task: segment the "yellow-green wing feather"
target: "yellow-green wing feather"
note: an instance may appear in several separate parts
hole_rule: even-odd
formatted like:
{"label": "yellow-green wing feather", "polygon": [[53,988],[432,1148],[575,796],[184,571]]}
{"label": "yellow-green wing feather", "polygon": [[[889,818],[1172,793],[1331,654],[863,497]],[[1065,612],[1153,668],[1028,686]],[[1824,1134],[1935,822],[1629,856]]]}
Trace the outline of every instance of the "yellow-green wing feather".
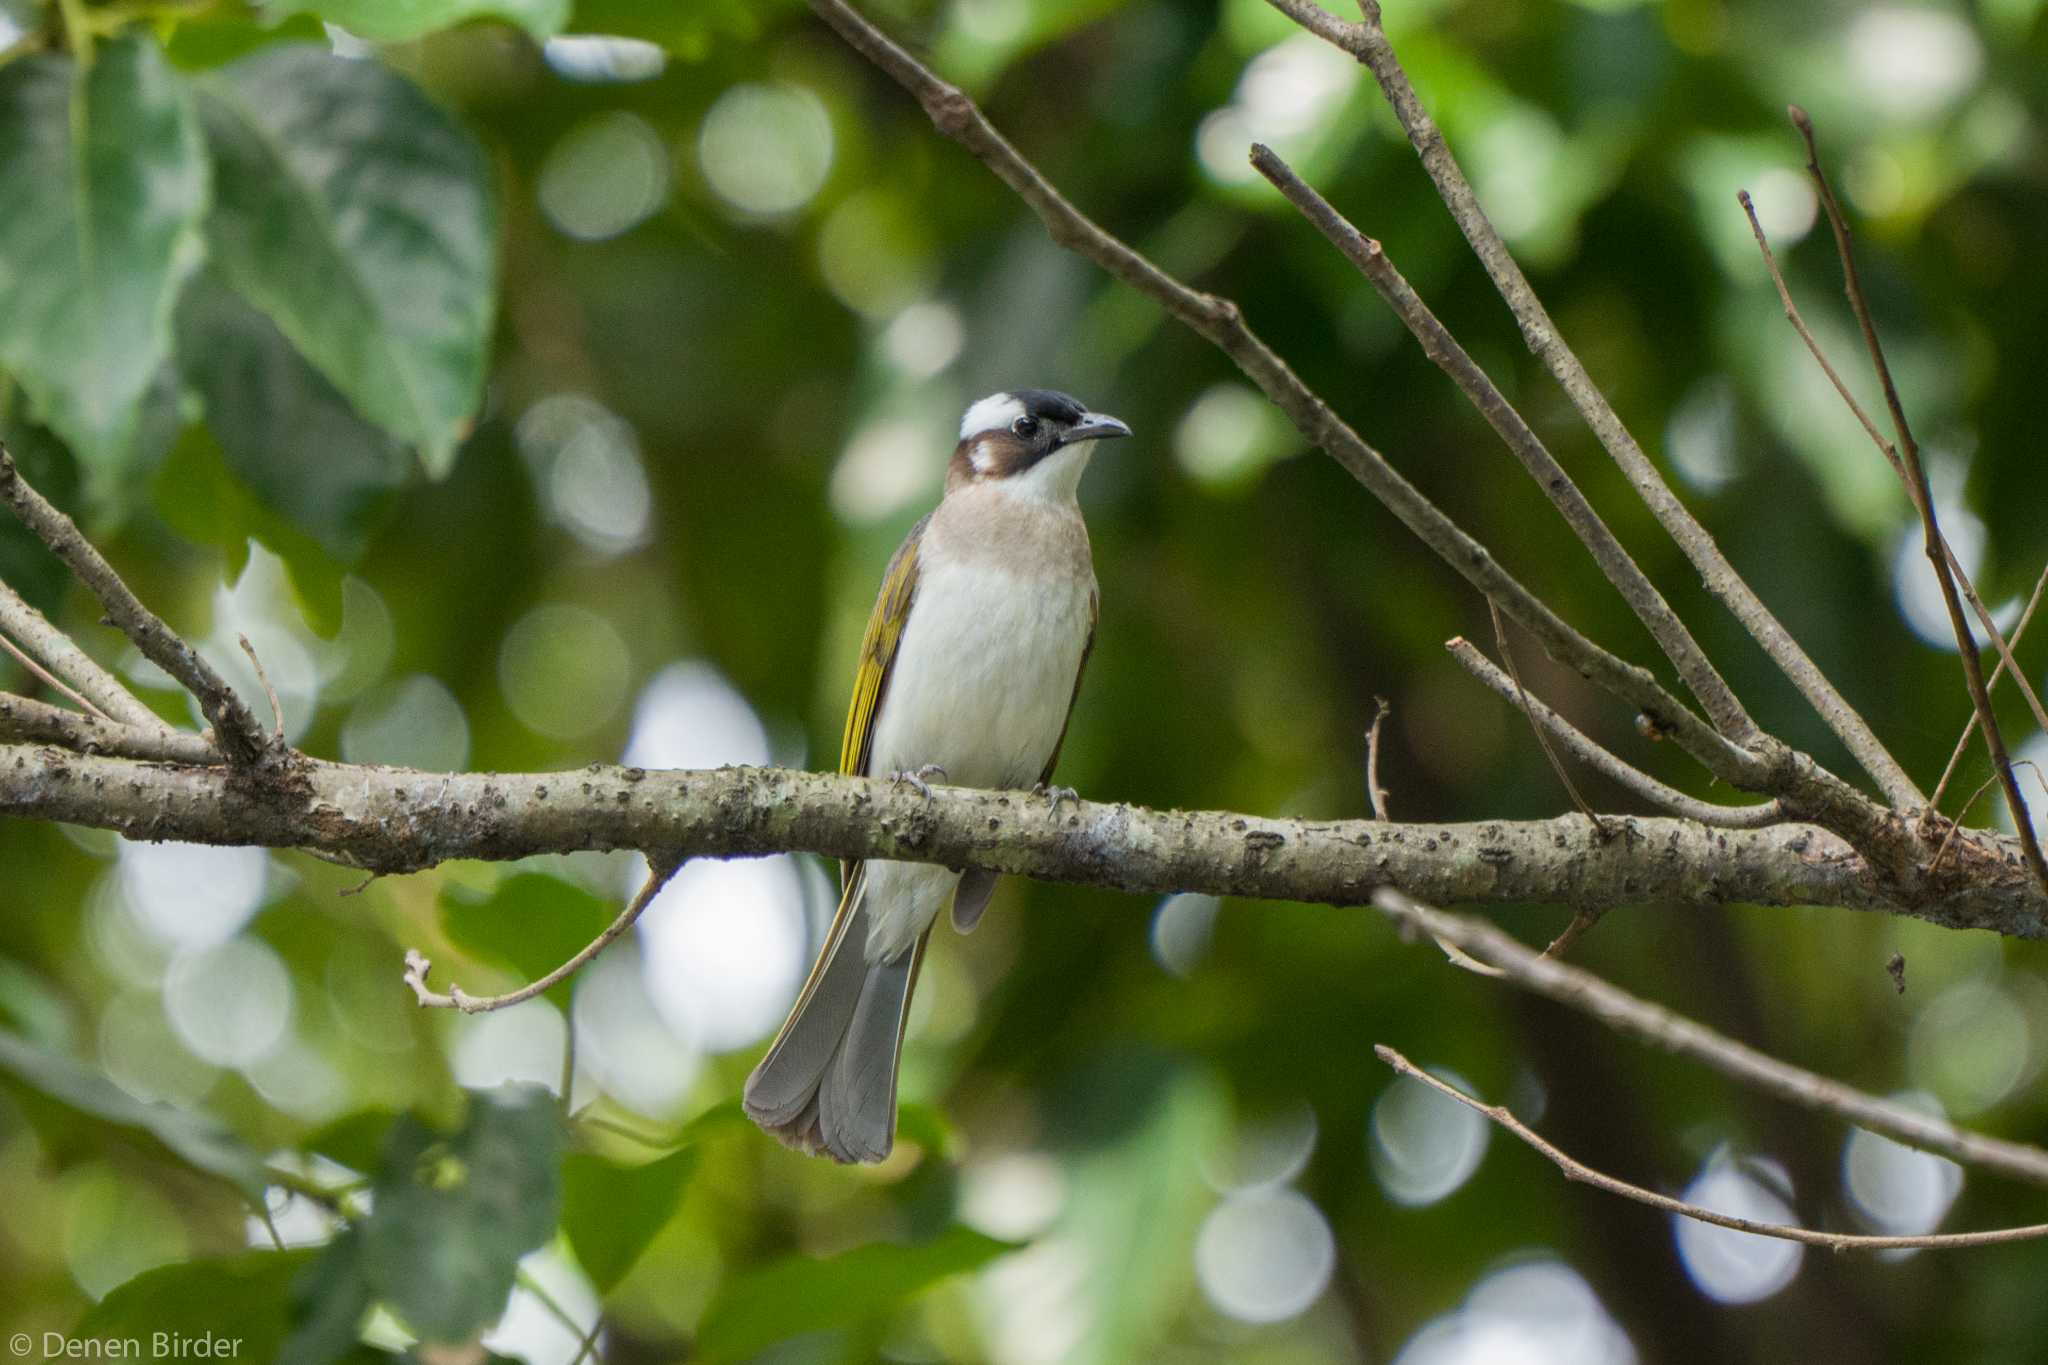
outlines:
{"label": "yellow-green wing feather", "polygon": [[[839,771],[848,775],[865,775],[873,747],[873,726],[917,588],[921,539],[930,518],[928,514],[911,529],[887,567],[862,643],[842,744]],[[850,885],[856,863],[842,863],[842,885]]]}

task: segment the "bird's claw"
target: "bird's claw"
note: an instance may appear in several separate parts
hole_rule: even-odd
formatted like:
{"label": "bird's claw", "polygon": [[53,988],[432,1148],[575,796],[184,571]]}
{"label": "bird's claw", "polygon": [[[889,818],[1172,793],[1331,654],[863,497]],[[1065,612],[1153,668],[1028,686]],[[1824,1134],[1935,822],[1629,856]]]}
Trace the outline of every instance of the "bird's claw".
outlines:
{"label": "bird's claw", "polygon": [[942,779],[947,777],[946,771],[940,764],[925,764],[914,770],[898,770],[889,775],[890,782],[897,786],[909,786],[927,800],[933,796],[928,782],[933,778]]}
{"label": "bird's claw", "polygon": [[1050,803],[1050,814],[1056,817],[1063,803],[1079,803],[1078,792],[1072,787],[1052,785],[1042,782],[1033,787],[1034,793],[1047,799]]}

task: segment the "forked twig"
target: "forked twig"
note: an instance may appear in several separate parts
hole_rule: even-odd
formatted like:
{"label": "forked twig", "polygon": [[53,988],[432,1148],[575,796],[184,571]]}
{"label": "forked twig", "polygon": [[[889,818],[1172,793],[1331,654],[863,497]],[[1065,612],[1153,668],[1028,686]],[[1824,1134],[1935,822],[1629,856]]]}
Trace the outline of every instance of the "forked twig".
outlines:
{"label": "forked twig", "polygon": [[0,501],[6,502],[27,528],[46,544],[99,600],[112,623],[122,630],[144,655],[184,686],[194,696],[212,726],[225,757],[236,764],[255,764],[267,750],[264,736],[245,704],[211,665],[142,603],[68,516],[47,501],[23,479],[4,444],[0,444]]}
{"label": "forked twig", "polygon": [[[1724,806],[1687,796],[1623,760],[1585,734],[1535,695],[1522,692],[1528,715],[1579,760],[1646,801],[1680,817],[1717,827],[1751,829],[1778,823],[1788,818],[1781,802],[1774,800],[1750,806]],[[1510,704],[1519,704],[1516,682],[1462,636],[1446,641],[1446,648],[1468,673]]]}
{"label": "forked twig", "polygon": [[4,634],[0,632],[0,646],[33,676],[78,707],[81,712],[92,718],[113,723],[105,712],[58,677]]}
{"label": "forked twig", "polygon": [[1552,746],[1545,727],[1536,720],[1529,696],[1521,681],[1506,635],[1505,626],[1498,609],[1489,603],[1496,644],[1514,687],[1516,703],[1528,720],[1539,747],[1579,811],[1587,817],[1599,832],[1605,833],[1605,827],[1600,818],[1578,790]]}
{"label": "forked twig", "polygon": [[1549,1160],[1568,1179],[1671,1214],[1741,1232],[1840,1251],[1857,1250],[1954,1249],[2010,1243],[2048,1237],[2048,1224],[1957,1233],[1905,1235],[1844,1234],[1741,1218],[1661,1194],[1613,1177],[1580,1162],[1528,1127],[1505,1106],[1488,1105],[1421,1068],[1390,1046],[1375,1044],[1375,1055],[1399,1074],[1414,1079],[1478,1113]]}
{"label": "forked twig", "polygon": [[406,950],[404,979],[421,1007],[458,1009],[464,1013],[489,1012],[515,1005],[541,994],[573,974],[631,927],[682,864],[681,857],[649,854],[649,875],[634,898],[596,938],[558,967],[524,987],[499,995],[478,997],[470,995],[452,982],[446,994],[434,991],[426,984],[432,963],[416,949]]}
{"label": "forked twig", "polygon": [[1976,646],[1962,604],[1938,522],[1929,481],[1870,312],[1855,261],[1847,219],[1820,164],[1812,121],[1805,111],[1794,104],[1788,111],[1808,150],[1807,172],[1815,185],[1832,229],[1844,277],[1844,290],[1860,328],[1891,417],[1900,457],[1914,493],[1912,499],[1921,518],[1926,554],[1933,566],[1955,637],[1969,694],[2015,824],[2023,854],[2037,880],[2048,889],[2048,871],[1992,705]]}
{"label": "forked twig", "polygon": [[0,581],[0,632],[13,637],[21,646],[78,690],[100,713],[118,723],[153,732],[168,733],[173,729],[6,583]]}
{"label": "forked twig", "polygon": [[1774,1058],[1661,1006],[1643,1000],[1576,966],[1539,954],[1486,922],[1433,908],[1387,886],[1374,893],[1373,904],[1397,923],[1452,943],[1501,970],[1512,983],[1581,1012],[1611,1028],[1662,1049],[1698,1060],[1732,1079],[1806,1109],[1825,1113],[1910,1146],[2035,1184],[2048,1186],[2048,1150],[1963,1129],[1944,1119],[1902,1106]]}
{"label": "forked twig", "polygon": [[1901,765],[1735,569],[1706,530],[1683,504],[1627,429],[1563,337],[1479,203],[1440,130],[1422,104],[1385,33],[1377,0],[1361,0],[1362,23],[1344,22],[1309,0],[1269,0],[1270,4],[1310,32],[1353,56],[1370,70],[1457,225],[1518,322],[1529,349],[1546,366],[1649,509],[1698,570],[1707,589],[1723,602],[1876,782],[1891,806],[1916,811],[1925,800]]}

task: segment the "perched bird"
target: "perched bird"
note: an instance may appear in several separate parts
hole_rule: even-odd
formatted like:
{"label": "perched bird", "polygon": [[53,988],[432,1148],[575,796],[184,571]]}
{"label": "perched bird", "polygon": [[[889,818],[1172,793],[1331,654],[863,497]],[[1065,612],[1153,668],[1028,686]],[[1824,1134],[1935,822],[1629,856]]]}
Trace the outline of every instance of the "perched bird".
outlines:
{"label": "perched bird", "polygon": [[[1093,412],[1062,392],[1026,389],[984,397],[966,411],[938,507],[915,525],[889,564],[863,640],[840,759],[842,773],[889,777],[924,790],[928,777],[988,790],[1033,787],[1059,798],[1049,785],[1098,620],[1097,584],[1076,490],[1097,441],[1131,434],[1123,421]],[[955,929],[971,930],[992,894],[997,874],[891,861],[853,861],[842,866],[842,896],[823,946],[788,1019],[745,1085],[744,1106],[748,1116],[789,1146],[846,1162],[880,1162],[894,1145],[899,1057],[909,1004],[931,927],[950,898]]]}

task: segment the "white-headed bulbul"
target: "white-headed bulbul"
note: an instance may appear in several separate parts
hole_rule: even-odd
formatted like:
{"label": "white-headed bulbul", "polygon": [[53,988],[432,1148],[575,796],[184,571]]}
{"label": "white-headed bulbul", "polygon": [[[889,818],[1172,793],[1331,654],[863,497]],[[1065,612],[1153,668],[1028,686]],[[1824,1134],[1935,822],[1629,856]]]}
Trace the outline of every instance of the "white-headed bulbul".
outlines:
{"label": "white-headed bulbul", "polygon": [[[888,567],[863,640],[839,763],[841,773],[897,778],[922,788],[925,777],[941,774],[952,784],[988,789],[1049,788],[1097,621],[1098,599],[1089,542],[1075,492],[1097,440],[1131,434],[1122,421],[1091,411],[1065,393],[1026,388],[981,399],[966,411],[938,507],[913,527]],[[909,1003],[932,925],[950,898],[955,928],[971,930],[989,900],[998,875],[893,860],[843,863],[841,900],[820,952],[785,1024],[746,1083],[743,1106],[755,1122],[790,1146],[847,1162],[880,1162],[893,1148],[898,1068]]]}

